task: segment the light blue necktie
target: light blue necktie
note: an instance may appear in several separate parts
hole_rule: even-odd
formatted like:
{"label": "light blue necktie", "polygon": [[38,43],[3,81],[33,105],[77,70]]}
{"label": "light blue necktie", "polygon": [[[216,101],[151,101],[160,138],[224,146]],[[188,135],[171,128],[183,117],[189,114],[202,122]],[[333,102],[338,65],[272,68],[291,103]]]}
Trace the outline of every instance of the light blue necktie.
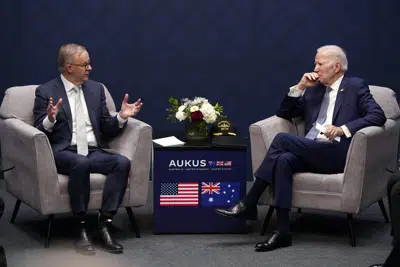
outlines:
{"label": "light blue necktie", "polygon": [[80,87],[75,86],[74,89],[76,93],[75,98],[75,113],[76,131],[77,153],[85,156],[88,155],[88,146],[87,135],[83,104],[81,100],[82,88]]}
{"label": "light blue necktie", "polygon": [[330,96],[329,98],[329,93],[332,89],[329,87],[327,87],[321,105],[317,119],[314,123],[312,128],[310,130],[305,137],[313,140],[317,137],[320,132],[321,131],[317,129],[316,126],[317,123],[321,125],[322,125],[325,123],[327,116],[327,112],[329,104]]}

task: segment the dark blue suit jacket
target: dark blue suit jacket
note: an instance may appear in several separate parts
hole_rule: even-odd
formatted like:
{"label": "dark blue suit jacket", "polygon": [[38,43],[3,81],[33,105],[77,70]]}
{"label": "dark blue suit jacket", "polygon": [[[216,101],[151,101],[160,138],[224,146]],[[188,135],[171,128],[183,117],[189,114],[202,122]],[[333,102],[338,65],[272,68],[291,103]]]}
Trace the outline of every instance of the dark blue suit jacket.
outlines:
{"label": "dark blue suit jacket", "polygon": [[[54,153],[65,149],[70,145],[72,137],[72,119],[70,106],[66,92],[61,77],[58,77],[38,87],[35,94],[36,96],[33,110],[34,116],[34,126],[45,133],[48,137]],[[82,84],[82,88],[90,119],[98,145],[102,148],[109,148],[108,143],[109,139],[119,134],[121,130],[116,116],[111,116],[106,105],[106,101],[103,84],[89,80]],[[56,119],[57,120],[51,132],[45,130],[42,123],[47,114],[47,107],[51,96],[55,105],[61,97],[63,101]]]}
{"label": "dark blue suit jacket", "polygon": [[[345,125],[349,130],[353,136],[359,130],[368,126],[382,126],[387,121],[383,111],[373,98],[368,87],[362,79],[345,76],[340,85],[333,113],[332,124],[339,127]],[[315,87],[307,88],[302,97],[294,97],[286,96],[283,101],[276,115],[283,118],[288,119],[301,116],[305,121],[305,132],[307,133],[312,127],[318,116],[326,87],[318,83]],[[350,146],[351,138],[341,137],[340,146]]]}

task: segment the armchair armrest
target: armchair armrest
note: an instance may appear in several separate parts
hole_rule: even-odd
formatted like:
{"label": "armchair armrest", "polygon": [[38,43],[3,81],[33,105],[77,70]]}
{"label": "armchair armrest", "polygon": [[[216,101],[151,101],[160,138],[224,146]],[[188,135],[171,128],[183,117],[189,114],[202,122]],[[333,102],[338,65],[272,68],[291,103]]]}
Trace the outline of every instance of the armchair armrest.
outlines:
{"label": "armchair armrest", "polygon": [[249,130],[250,132],[251,150],[253,174],[261,164],[266,154],[268,149],[272,142],[274,138],[278,133],[283,132],[297,134],[297,130],[295,126],[292,122],[282,118],[275,116],[273,116],[266,119],[257,122],[250,125]]}
{"label": "armchair armrest", "polygon": [[397,152],[399,137],[399,123],[389,118],[383,127],[372,126],[361,129],[354,136],[348,151],[344,173],[344,178],[342,202],[342,208],[343,212],[358,213],[373,203],[385,196],[387,183],[391,173],[395,171],[397,167]]}
{"label": "armchair armrest", "polygon": [[42,132],[30,125],[18,119],[11,119],[1,120],[2,127],[1,142],[2,157],[5,165],[12,165],[16,167],[13,170],[5,173],[6,188],[8,192],[42,214],[47,214],[46,209],[49,205],[47,204],[57,200],[60,193],[60,188],[56,168],[52,151],[47,136]]}
{"label": "armchair armrest", "polygon": [[113,139],[109,144],[112,149],[131,160],[131,168],[129,178],[129,194],[130,192],[129,201],[130,205],[135,206],[141,206],[145,204],[147,198],[149,179],[151,162],[152,142],[152,129],[150,125],[136,119],[129,118],[126,126],[121,135]]}

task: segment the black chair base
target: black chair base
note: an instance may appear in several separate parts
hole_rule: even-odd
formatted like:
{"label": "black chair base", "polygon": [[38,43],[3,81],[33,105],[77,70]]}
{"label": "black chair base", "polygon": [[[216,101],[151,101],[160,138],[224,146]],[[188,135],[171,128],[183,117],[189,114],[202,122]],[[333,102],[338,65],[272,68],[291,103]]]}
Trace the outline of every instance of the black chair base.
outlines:
{"label": "black chair base", "polygon": [[[356,247],[356,242],[353,228],[354,222],[354,218],[353,214],[347,214],[348,228],[350,243],[352,247]],[[271,219],[275,208],[271,205],[268,210],[266,217],[265,217],[264,221],[260,235],[264,235],[268,228]],[[378,201],[379,206],[384,217],[386,223],[389,223],[389,218],[385,208],[385,206],[382,199]],[[301,208],[298,208],[298,213],[301,213]]]}
{"label": "black chair base", "polygon": [[6,256],[3,246],[0,245],[0,267],[7,267],[7,263]]}
{"label": "black chair base", "polygon": [[[140,230],[133,213],[131,207],[127,207],[125,208],[128,214],[129,219],[133,229],[135,232],[137,238],[140,238]],[[51,236],[52,223],[54,218],[54,214],[50,214],[49,216],[48,214],[48,221],[47,234],[45,239],[45,243],[44,247],[47,248],[49,247]],[[17,199],[10,222],[13,224],[14,223],[21,204],[21,200]],[[0,267],[2,267],[2,265],[0,265]]]}

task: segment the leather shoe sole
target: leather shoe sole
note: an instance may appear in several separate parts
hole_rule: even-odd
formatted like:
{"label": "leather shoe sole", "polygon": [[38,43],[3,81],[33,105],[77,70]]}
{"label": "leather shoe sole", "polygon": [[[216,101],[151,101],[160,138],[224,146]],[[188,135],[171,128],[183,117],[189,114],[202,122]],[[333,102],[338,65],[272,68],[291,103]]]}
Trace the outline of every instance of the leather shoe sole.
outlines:
{"label": "leather shoe sole", "polygon": [[95,251],[94,247],[91,247],[91,248],[84,246],[86,247],[80,247],[76,246],[75,249],[77,253],[87,256],[95,255]]}
{"label": "leather shoe sole", "polygon": [[109,253],[116,254],[121,254],[123,253],[123,249],[108,248],[106,245],[101,244],[100,247],[101,245],[101,249],[103,249],[105,251]]}
{"label": "leather shoe sole", "polygon": [[257,215],[248,214],[248,213],[231,214],[225,213],[225,212],[218,209],[214,209],[216,210],[214,211],[220,215],[231,218],[236,218],[249,220],[253,221],[257,221]]}
{"label": "leather shoe sole", "polygon": [[94,244],[106,252],[114,254],[122,254],[123,252],[123,248],[118,248],[112,247],[104,243],[104,241],[99,237],[98,237],[93,240]]}
{"label": "leather shoe sole", "polygon": [[282,244],[271,246],[266,245],[262,247],[256,247],[255,250],[257,252],[265,252],[274,250],[280,248],[288,247],[292,246],[292,242],[288,243]]}
{"label": "leather shoe sole", "polygon": [[262,252],[271,251],[276,249],[281,248],[292,246],[292,240],[291,236],[281,236],[278,234],[274,234],[272,237],[264,242],[259,242],[261,243],[256,244],[255,249],[256,252]]}

